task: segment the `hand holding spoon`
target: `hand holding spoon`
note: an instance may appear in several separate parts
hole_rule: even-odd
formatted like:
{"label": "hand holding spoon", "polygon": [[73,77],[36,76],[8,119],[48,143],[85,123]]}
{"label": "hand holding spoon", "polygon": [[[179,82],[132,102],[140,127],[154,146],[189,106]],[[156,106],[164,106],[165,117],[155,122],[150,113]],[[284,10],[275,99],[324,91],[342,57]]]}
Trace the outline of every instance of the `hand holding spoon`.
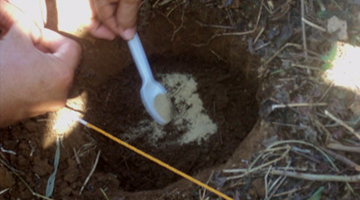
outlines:
{"label": "hand holding spoon", "polygon": [[168,123],[171,119],[171,103],[166,96],[166,89],[158,82],[154,79],[146,56],[138,34],[136,33],[133,39],[129,40],[128,43],[132,56],[135,62],[137,68],[142,79],[142,86],[140,92],[141,98],[144,105],[147,111],[156,122],[162,125]]}

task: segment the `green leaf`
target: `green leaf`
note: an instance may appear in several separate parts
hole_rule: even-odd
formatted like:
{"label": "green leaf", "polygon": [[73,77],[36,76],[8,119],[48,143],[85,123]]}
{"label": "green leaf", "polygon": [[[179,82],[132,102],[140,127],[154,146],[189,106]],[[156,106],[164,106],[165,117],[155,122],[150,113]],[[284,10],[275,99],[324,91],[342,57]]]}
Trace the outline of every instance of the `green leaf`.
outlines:
{"label": "green leaf", "polygon": [[60,155],[60,137],[57,137],[56,144],[57,148],[55,153],[54,166],[54,170],[52,174],[50,176],[47,183],[46,192],[46,197],[50,197],[52,195],[54,188],[55,183],[55,179],[59,163]]}
{"label": "green leaf", "polygon": [[323,71],[324,70],[326,70],[332,67],[331,62],[335,60],[336,55],[337,51],[337,44],[334,44],[328,53],[328,54],[322,55],[321,54],[320,59],[325,62],[322,66]]}
{"label": "green leaf", "polygon": [[321,187],[317,189],[311,197],[306,200],[320,200],[322,195],[322,192],[324,188],[322,185]]}

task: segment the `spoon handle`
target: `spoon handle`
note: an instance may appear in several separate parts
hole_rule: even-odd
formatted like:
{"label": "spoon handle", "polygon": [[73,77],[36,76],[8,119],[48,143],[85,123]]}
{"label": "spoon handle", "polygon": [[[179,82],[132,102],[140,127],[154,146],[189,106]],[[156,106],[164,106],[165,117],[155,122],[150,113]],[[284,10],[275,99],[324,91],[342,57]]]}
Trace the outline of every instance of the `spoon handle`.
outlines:
{"label": "spoon handle", "polygon": [[139,37],[137,33],[136,33],[133,39],[132,39],[128,41],[128,45],[130,49],[132,56],[135,62],[136,66],[143,81],[143,83],[150,81],[154,79],[152,73],[146,56],[142,45]]}

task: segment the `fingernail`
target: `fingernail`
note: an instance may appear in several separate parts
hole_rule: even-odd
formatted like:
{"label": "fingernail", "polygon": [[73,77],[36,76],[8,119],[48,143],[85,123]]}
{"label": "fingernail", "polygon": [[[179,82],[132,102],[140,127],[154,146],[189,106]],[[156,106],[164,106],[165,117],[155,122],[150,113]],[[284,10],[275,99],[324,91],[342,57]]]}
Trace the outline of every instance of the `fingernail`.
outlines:
{"label": "fingernail", "polygon": [[135,34],[135,28],[131,28],[127,29],[123,31],[120,32],[120,36],[125,40],[129,40],[133,38]]}

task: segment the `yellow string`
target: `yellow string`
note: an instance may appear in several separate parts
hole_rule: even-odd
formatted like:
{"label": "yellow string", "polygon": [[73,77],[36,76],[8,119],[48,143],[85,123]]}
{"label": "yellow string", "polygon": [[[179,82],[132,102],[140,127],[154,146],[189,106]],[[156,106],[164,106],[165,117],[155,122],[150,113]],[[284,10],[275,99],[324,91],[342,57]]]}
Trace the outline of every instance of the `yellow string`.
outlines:
{"label": "yellow string", "polygon": [[150,160],[167,169],[175,173],[192,182],[198,185],[227,200],[233,200],[233,199],[217,190],[207,185],[188,175],[184,173],[156,158],[146,153],[127,143],[119,139],[99,128],[89,123],[82,119],[79,119],[80,123],[81,123],[85,126],[94,130],[102,134],[110,139],[127,148],[141,155]]}

